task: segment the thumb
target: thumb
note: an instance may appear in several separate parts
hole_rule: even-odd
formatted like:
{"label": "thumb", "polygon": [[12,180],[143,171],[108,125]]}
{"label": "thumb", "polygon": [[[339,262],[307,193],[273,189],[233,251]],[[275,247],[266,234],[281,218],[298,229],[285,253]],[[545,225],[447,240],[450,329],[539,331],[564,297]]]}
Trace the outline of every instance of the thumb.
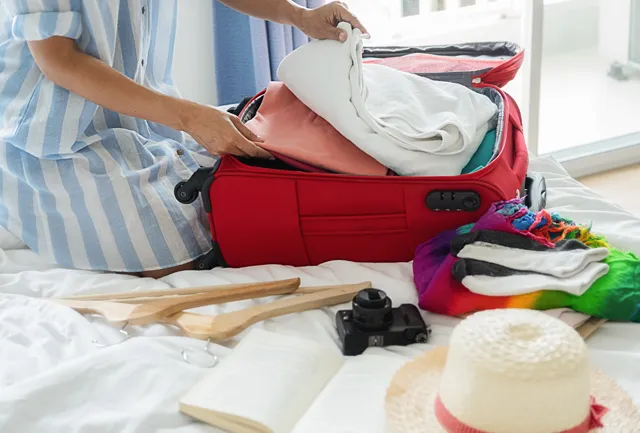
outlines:
{"label": "thumb", "polygon": [[259,136],[252,131],[244,124],[242,122],[237,116],[232,116],[231,119],[232,122],[238,131],[248,139],[255,142],[262,142],[265,140]]}
{"label": "thumb", "polygon": [[327,39],[334,40],[341,42],[345,42],[346,41],[348,37],[347,33],[343,30],[333,26],[331,26],[331,28],[327,30]]}

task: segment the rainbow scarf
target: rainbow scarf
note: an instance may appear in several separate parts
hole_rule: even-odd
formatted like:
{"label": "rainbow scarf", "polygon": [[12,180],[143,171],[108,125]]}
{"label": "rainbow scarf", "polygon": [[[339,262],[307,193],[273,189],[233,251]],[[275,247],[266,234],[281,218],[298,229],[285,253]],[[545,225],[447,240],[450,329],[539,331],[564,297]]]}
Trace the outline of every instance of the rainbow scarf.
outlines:
{"label": "rainbow scarf", "polygon": [[[418,246],[413,264],[414,280],[419,293],[419,307],[438,314],[457,316],[483,310],[503,308],[522,308],[540,310],[559,308],[569,308],[585,314],[610,320],[640,322],[640,259],[632,253],[618,250],[609,245],[606,239],[591,232],[591,227],[579,225],[554,213],[543,210],[535,214],[524,206],[521,199],[496,202],[486,214],[475,223],[445,232]],[[604,262],[609,265],[609,272],[595,282],[581,297],[558,291],[541,291],[515,296],[486,296],[473,293],[452,277],[452,268],[457,258],[450,254],[450,242],[456,236],[476,230],[497,230],[526,236],[551,247],[561,239],[576,239],[591,247],[607,247],[610,252]]]}

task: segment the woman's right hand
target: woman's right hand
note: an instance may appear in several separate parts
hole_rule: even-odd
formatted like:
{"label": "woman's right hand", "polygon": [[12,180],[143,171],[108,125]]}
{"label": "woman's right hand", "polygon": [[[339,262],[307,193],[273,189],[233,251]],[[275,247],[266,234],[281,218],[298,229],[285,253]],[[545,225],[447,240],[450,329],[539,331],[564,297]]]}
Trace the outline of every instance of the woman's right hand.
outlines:
{"label": "woman's right hand", "polygon": [[182,114],[183,118],[183,131],[187,133],[210,153],[219,156],[227,154],[244,157],[275,159],[271,154],[257,145],[264,141],[243,124],[238,117],[231,114],[209,106],[189,102]]}

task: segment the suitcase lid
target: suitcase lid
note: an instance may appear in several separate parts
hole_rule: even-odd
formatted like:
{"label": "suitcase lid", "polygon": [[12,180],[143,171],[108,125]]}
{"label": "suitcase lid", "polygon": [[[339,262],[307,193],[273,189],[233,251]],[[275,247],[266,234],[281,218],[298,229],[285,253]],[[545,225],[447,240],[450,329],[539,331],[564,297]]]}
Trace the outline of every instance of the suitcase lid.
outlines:
{"label": "suitcase lid", "polygon": [[485,42],[423,46],[364,46],[363,51],[363,62],[383,64],[408,72],[414,73],[431,79],[455,82],[471,87],[487,84],[503,87],[515,77],[524,60],[524,51],[516,43],[505,41],[491,41]]}
{"label": "suitcase lid", "polygon": [[[455,82],[470,87],[481,87],[487,84],[502,87],[514,79],[523,63],[524,59],[524,50],[515,43],[507,41],[491,41],[487,42],[466,43],[443,45],[415,46],[363,46],[363,63],[381,63],[408,72],[436,80]],[[245,123],[254,117],[262,101],[265,91],[263,90],[237,107],[239,117]]]}

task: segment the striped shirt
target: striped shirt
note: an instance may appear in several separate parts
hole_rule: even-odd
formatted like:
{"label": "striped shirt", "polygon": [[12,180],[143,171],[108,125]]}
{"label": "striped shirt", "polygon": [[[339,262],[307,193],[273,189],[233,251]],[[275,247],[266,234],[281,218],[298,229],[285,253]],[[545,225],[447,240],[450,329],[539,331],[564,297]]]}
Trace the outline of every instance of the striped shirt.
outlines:
{"label": "striped shirt", "polygon": [[188,136],[162,125],[122,115],[105,109],[50,82],[37,67],[26,42],[58,35],[75,39],[81,50],[97,58],[140,84],[172,96],[179,96],[172,78],[173,48],[176,30],[177,0],[1,0],[0,13],[0,224],[45,258],[64,267],[123,272],[136,272],[170,267],[192,261],[211,249],[211,240],[206,216],[199,200],[188,206],[177,203],[172,190],[179,181],[187,179],[200,165],[213,165],[214,159]]}

